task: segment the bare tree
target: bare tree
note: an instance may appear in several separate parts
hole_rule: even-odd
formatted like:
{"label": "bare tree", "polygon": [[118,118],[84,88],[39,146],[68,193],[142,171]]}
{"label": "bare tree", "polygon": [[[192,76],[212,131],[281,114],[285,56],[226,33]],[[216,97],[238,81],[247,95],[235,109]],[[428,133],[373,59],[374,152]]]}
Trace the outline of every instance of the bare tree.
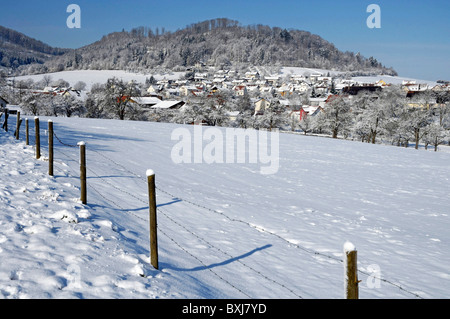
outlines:
{"label": "bare tree", "polygon": [[337,138],[339,133],[344,133],[350,129],[351,120],[350,107],[350,102],[347,97],[341,96],[336,96],[333,100],[328,103],[324,109],[325,115],[324,114],[325,125],[331,133],[333,138]]}

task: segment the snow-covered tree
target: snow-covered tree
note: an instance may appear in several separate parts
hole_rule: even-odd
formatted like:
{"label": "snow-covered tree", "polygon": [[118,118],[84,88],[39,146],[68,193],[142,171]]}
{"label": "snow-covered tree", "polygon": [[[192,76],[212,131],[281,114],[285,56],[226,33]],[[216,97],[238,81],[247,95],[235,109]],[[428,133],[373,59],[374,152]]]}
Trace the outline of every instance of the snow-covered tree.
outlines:
{"label": "snow-covered tree", "polygon": [[236,100],[231,102],[230,110],[239,112],[236,117],[235,125],[242,128],[254,127],[254,108],[251,101],[250,97],[246,91],[243,96],[239,96]]}
{"label": "snow-covered tree", "polygon": [[61,110],[64,115],[68,117],[75,116],[80,116],[86,112],[86,109],[83,101],[73,96],[63,96],[63,98],[60,105]]}
{"label": "snow-covered tree", "polygon": [[139,87],[136,81],[132,81],[127,83],[114,77],[107,80],[105,87],[105,107],[113,114],[117,116],[120,120],[124,120],[126,116],[130,113],[133,107],[132,97],[140,96],[140,92]]}
{"label": "snow-covered tree", "polygon": [[85,116],[89,118],[101,118],[106,116],[105,111],[105,105],[104,101],[105,95],[105,86],[96,82],[91,88],[90,92],[87,93],[87,98],[85,104],[86,111]]}
{"label": "snow-covered tree", "polygon": [[86,83],[82,81],[78,81],[73,87],[73,89],[81,91],[86,89]]}
{"label": "snow-covered tree", "polygon": [[448,131],[443,128],[439,123],[433,122],[435,123],[432,123],[426,127],[426,133],[424,137],[424,141],[426,145],[430,144],[434,146],[434,150],[437,151],[439,145],[443,144],[449,137]]}
{"label": "snow-covered tree", "polygon": [[269,107],[265,109],[263,115],[256,116],[257,124],[259,128],[264,128],[270,131],[277,128],[281,128],[285,126],[288,122],[288,113],[285,108],[285,107],[280,104],[279,101],[274,100]]}
{"label": "snow-covered tree", "polygon": [[21,102],[22,107],[26,114],[31,114],[35,116],[39,115],[43,108],[42,95],[34,94],[30,92],[26,92],[22,97]]}
{"label": "snow-covered tree", "polygon": [[303,116],[301,120],[298,123],[298,125],[305,135],[310,132],[312,131],[314,123],[314,117],[313,117],[310,115],[305,115],[307,116]]}
{"label": "snow-covered tree", "polygon": [[343,96],[334,96],[334,98],[329,102],[328,102],[324,109],[324,114],[323,116],[325,128],[327,128],[331,133],[333,138],[337,138],[338,134],[342,134],[347,135],[351,127],[351,121],[352,121],[350,112],[351,108],[351,104],[348,98]]}
{"label": "snow-covered tree", "polygon": [[[392,87],[385,88],[381,91],[361,93],[356,97],[352,104],[352,111],[354,123],[352,130],[352,133],[362,141],[370,142],[374,144],[379,135],[385,135],[391,131],[385,129],[384,125],[393,117],[396,118],[396,113],[402,112],[405,105],[404,95],[399,87],[394,86]],[[389,123],[391,129],[393,129],[392,123]]]}
{"label": "snow-covered tree", "polygon": [[427,134],[427,128],[432,122],[432,117],[430,112],[428,109],[420,107],[408,107],[405,114],[406,115],[404,125],[404,129],[411,134],[415,143],[415,148],[418,149],[419,143],[423,137]]}

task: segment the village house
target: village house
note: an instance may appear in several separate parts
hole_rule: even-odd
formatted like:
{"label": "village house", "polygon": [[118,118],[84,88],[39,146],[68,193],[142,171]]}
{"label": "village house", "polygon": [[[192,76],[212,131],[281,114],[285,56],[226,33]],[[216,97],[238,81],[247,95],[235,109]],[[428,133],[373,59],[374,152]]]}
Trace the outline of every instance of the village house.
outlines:
{"label": "village house", "polygon": [[238,111],[229,111],[226,113],[230,121],[236,121],[238,116],[240,112]]}
{"label": "village house", "polygon": [[277,93],[282,97],[285,97],[291,94],[291,90],[290,88],[287,84],[283,84],[282,86],[277,89]]}
{"label": "village house", "polygon": [[301,83],[293,85],[293,91],[302,94],[308,92],[309,88],[310,90],[310,86],[309,84],[305,82],[301,82]]}
{"label": "village house", "polygon": [[296,110],[292,110],[289,114],[289,117],[300,122],[308,117],[312,117],[317,115],[320,112],[324,109],[320,106],[313,106],[305,105],[300,108],[301,109]]}
{"label": "village house", "polygon": [[318,82],[319,80],[319,78],[323,77],[323,74],[321,73],[313,73],[315,74],[311,74],[309,77],[311,82],[314,83]]}
{"label": "village house", "polygon": [[254,103],[254,108],[255,110],[254,115],[262,115],[266,109],[270,107],[271,103],[271,102],[263,98],[261,98]]}
{"label": "village house", "polygon": [[342,89],[342,93],[344,93],[352,95],[356,95],[361,92],[363,91],[372,92],[380,91],[381,89],[381,87],[377,85],[371,84],[363,84],[361,85],[357,85],[347,86]]}
{"label": "village house", "polygon": [[381,79],[374,84],[377,85],[381,87],[391,86],[385,82],[385,81]]}
{"label": "village house", "polygon": [[218,85],[222,85],[223,82],[225,82],[226,78],[225,76],[221,77],[217,76],[212,80],[213,83]]}
{"label": "village house", "polygon": [[275,91],[275,90],[272,86],[268,85],[266,86],[261,86],[259,89],[260,93],[263,94],[268,94],[273,95]]}
{"label": "village house", "polygon": [[162,89],[169,88],[172,82],[171,80],[166,79],[162,79],[158,81],[157,81],[156,85],[160,87]]}
{"label": "village house", "polygon": [[228,73],[228,71],[222,69],[220,70],[219,70],[215,72],[213,77],[216,78],[226,78],[226,77]]}
{"label": "village house", "polygon": [[300,101],[296,101],[291,99],[281,99],[280,98],[279,103],[287,109],[290,110],[299,110],[301,107],[301,103]]}
{"label": "village house", "polygon": [[158,86],[154,85],[150,85],[148,89],[147,88],[147,93],[149,93],[151,95],[157,95],[163,90]]}
{"label": "village house", "polygon": [[414,82],[415,83],[408,83],[404,85],[403,86],[403,90],[409,93],[410,92],[420,92],[427,91],[429,88],[428,84],[418,84]]}
{"label": "village house", "polygon": [[324,95],[328,93],[329,87],[326,83],[322,82],[318,82],[314,87],[315,93],[320,95]]}
{"label": "village house", "polygon": [[177,80],[172,84],[175,86],[179,87],[185,85],[189,84],[188,83],[188,80],[183,80],[179,79]]}
{"label": "village house", "polygon": [[246,87],[248,92],[254,92],[259,91],[259,85],[255,84],[247,84]]}
{"label": "village house", "polygon": [[245,80],[241,79],[234,79],[230,82],[235,86],[241,85],[245,85]]}
{"label": "village house", "polygon": [[224,81],[224,83],[223,81],[221,87],[226,90],[231,90],[234,86],[232,82],[228,81]]}
{"label": "village house", "polygon": [[133,97],[129,100],[132,102],[138,104],[143,107],[147,107],[149,108],[161,102],[161,99],[151,96],[149,97]]}
{"label": "village house", "polygon": [[204,94],[204,87],[199,85],[186,85],[188,86],[184,86],[180,87],[179,91],[181,96],[200,96]]}
{"label": "village house", "polygon": [[325,107],[326,103],[330,101],[330,97],[333,95],[330,95],[326,97],[310,97],[309,100],[311,105],[321,106],[323,108]]}
{"label": "village house", "polygon": [[307,116],[316,116],[319,112],[323,111],[323,108],[321,106],[305,105],[303,107],[302,105],[301,111],[300,120],[304,119]]}
{"label": "village house", "polygon": [[184,104],[185,106],[185,102],[181,101],[174,100],[172,101],[161,101],[158,103],[152,106],[151,109],[158,109],[165,110],[180,109]]}
{"label": "village house", "polygon": [[70,88],[61,92],[60,95],[67,97],[81,98],[81,91]]}
{"label": "village house", "polygon": [[265,79],[268,83],[270,85],[275,86],[273,87],[277,86],[278,82],[279,82],[280,78],[279,76],[266,76]]}
{"label": "village house", "polygon": [[434,92],[449,92],[450,90],[450,85],[448,84],[444,84],[440,85],[438,84],[432,87],[434,88],[430,89]]}
{"label": "village house", "polygon": [[268,86],[268,82],[264,79],[260,79],[256,81],[255,80],[254,84],[260,86],[258,87],[264,86]]}
{"label": "village house", "polygon": [[233,90],[235,92],[236,96],[244,96],[248,91],[247,92],[247,87],[244,85],[238,85],[234,87]]}
{"label": "village house", "polygon": [[171,97],[178,96],[180,95],[179,88],[169,88],[163,91],[165,92],[164,97],[166,99],[170,99]]}
{"label": "village house", "polygon": [[244,76],[245,80],[250,81],[258,80],[260,77],[259,73],[257,72],[246,72]]}
{"label": "village house", "polygon": [[208,74],[206,73],[196,73],[194,76],[194,81],[199,82],[200,82],[204,81],[208,79]]}
{"label": "village house", "polygon": [[302,74],[295,74],[290,77],[291,82],[295,84],[300,84],[306,81],[306,77]]}
{"label": "village house", "polygon": [[317,78],[317,82],[322,82],[322,83],[327,85],[331,85],[332,81],[332,77],[326,76],[320,76]]}

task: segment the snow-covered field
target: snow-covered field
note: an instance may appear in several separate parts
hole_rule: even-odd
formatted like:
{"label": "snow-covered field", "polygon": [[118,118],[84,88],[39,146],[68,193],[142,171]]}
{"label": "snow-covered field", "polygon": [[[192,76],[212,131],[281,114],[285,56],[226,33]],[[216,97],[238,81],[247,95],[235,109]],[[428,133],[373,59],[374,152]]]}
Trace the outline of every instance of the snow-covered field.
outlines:
{"label": "snow-covered field", "polygon": [[[63,143],[73,146],[84,140],[87,146],[88,203],[84,206],[79,200],[79,151],[77,147],[64,146],[55,138],[55,177],[47,176],[46,130],[48,118],[41,117],[42,159],[35,160],[32,146],[25,146],[23,130],[19,142],[10,133],[0,132],[0,297],[7,298],[256,298],[344,298],[343,246],[346,241],[353,242],[358,252],[360,298],[450,298],[450,196],[450,153],[429,151],[289,134],[279,135],[279,170],[275,175],[261,175],[258,164],[175,164],[170,154],[176,142],[170,136],[180,125],[144,122],[66,118],[53,118],[55,133]],[[149,226],[146,169],[153,169],[156,173],[158,217],[159,271],[149,264]],[[10,132],[15,126],[15,116],[10,116]]]}
{"label": "snow-covered field", "polygon": [[145,83],[145,81],[153,75],[155,79],[159,80],[163,79],[172,80],[177,80],[185,73],[179,72],[175,72],[163,74],[152,74],[136,73],[119,70],[76,70],[74,71],[63,71],[59,72],[42,74],[21,76],[15,77],[16,81],[31,79],[36,82],[41,81],[46,76],[50,76],[52,81],[56,81],[62,79],[66,81],[73,86],[78,82],[82,81],[86,83],[86,91],[90,91],[92,85],[98,83],[102,84],[106,83],[109,78],[115,77],[126,82],[133,81],[133,80],[139,83]]}

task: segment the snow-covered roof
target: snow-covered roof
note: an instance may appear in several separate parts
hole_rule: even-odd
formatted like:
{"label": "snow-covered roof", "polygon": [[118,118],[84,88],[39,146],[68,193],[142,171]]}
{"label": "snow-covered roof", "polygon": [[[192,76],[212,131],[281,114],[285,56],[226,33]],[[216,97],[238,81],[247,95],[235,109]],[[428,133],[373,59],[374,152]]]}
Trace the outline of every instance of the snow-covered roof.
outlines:
{"label": "snow-covered roof", "polygon": [[19,105],[14,105],[8,104],[7,107],[8,110],[11,111],[21,111],[21,106]]}
{"label": "snow-covered roof", "polygon": [[185,102],[173,100],[175,101],[161,101],[157,104],[152,106],[152,108],[157,109],[168,109],[173,108],[180,107],[185,104],[183,103]]}
{"label": "snow-covered roof", "polygon": [[159,98],[155,97],[132,97],[131,99],[135,102],[139,104],[146,105],[154,105],[162,101]]}

